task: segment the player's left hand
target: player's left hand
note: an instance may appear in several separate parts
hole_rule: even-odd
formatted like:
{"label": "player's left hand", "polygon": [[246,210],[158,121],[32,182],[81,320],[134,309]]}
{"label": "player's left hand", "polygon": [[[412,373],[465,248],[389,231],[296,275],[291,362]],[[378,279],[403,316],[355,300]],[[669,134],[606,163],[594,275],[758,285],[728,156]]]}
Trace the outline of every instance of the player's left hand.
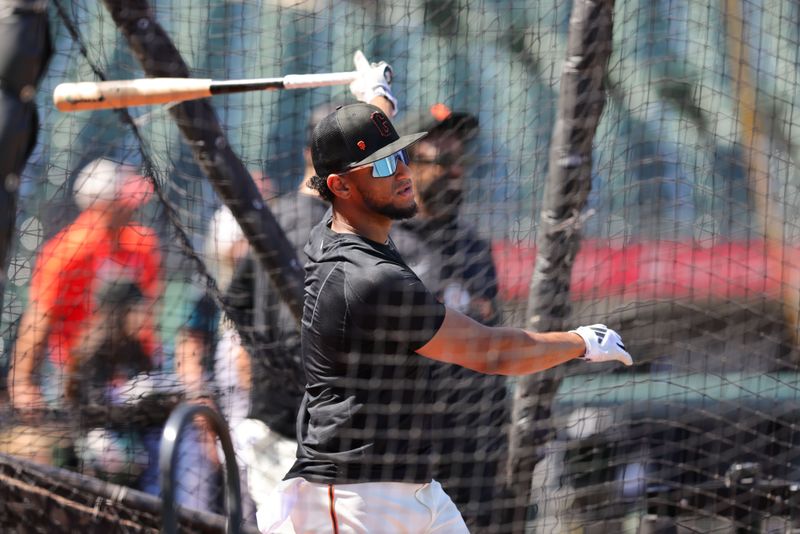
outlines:
{"label": "player's left hand", "polygon": [[584,341],[586,347],[586,351],[583,358],[589,361],[594,362],[619,361],[628,366],[633,365],[633,360],[629,353],[627,352],[619,334],[605,325],[601,324],[594,324],[589,326],[582,326],[569,332],[578,334]]}
{"label": "player's left hand", "polygon": [[393,70],[391,66],[384,61],[377,63],[370,63],[360,49],[354,53],[354,63],[359,77],[350,84],[350,91],[358,100],[365,103],[369,103],[376,97],[380,96],[384,97],[392,103],[392,111],[391,116],[396,115],[398,106],[397,99],[391,94],[391,84],[393,76]]}

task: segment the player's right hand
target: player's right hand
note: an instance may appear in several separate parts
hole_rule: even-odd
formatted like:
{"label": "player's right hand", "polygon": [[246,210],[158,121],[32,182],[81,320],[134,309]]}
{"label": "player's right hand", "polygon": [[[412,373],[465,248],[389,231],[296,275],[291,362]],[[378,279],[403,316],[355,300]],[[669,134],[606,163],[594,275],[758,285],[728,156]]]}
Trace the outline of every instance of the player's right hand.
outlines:
{"label": "player's right hand", "polygon": [[354,55],[354,64],[359,77],[350,84],[350,91],[360,102],[369,103],[376,97],[381,96],[389,100],[392,104],[393,109],[392,116],[396,115],[398,106],[397,99],[391,94],[391,85],[393,74],[392,67],[384,61],[377,63],[370,63],[361,50],[357,50]]}
{"label": "player's right hand", "polygon": [[594,324],[589,326],[582,326],[569,332],[578,334],[584,341],[586,347],[586,351],[583,358],[589,361],[594,362],[619,361],[628,366],[633,365],[633,360],[629,353],[627,352],[619,334],[605,325],[601,324]]}

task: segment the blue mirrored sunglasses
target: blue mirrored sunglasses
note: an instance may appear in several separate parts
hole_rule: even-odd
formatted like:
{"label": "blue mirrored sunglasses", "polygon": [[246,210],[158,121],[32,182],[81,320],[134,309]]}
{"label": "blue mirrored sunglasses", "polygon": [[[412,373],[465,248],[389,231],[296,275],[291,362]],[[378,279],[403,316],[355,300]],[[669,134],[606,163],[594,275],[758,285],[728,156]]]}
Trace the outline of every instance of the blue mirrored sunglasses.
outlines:
{"label": "blue mirrored sunglasses", "polygon": [[373,177],[378,178],[388,177],[394,175],[397,169],[397,161],[399,160],[408,166],[409,158],[406,149],[401,149],[401,150],[372,163],[373,167],[372,174]]}

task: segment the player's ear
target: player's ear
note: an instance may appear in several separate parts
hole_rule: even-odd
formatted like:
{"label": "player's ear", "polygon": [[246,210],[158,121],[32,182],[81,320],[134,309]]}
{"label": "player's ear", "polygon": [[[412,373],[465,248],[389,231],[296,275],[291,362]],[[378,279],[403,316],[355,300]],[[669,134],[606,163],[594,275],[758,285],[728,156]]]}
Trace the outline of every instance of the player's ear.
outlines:
{"label": "player's ear", "polygon": [[329,189],[336,197],[343,198],[349,198],[351,193],[349,185],[345,177],[338,174],[330,174],[327,179],[327,184]]}

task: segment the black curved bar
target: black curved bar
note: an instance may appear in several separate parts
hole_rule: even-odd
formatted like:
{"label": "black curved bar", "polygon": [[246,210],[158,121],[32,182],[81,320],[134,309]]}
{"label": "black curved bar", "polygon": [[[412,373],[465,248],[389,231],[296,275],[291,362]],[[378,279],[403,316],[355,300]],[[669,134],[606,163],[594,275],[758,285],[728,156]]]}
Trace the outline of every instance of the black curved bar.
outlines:
{"label": "black curved bar", "polygon": [[177,512],[175,503],[174,468],[177,461],[178,445],[186,426],[197,416],[202,416],[210,423],[220,440],[224,454],[226,473],[226,508],[227,514],[226,533],[240,534],[242,519],[242,511],[239,475],[231,438],[223,418],[215,411],[206,405],[192,404],[184,402],[175,408],[166,422],[161,440],[159,454],[160,481],[162,502],[162,533],[167,534],[177,534],[178,530]]}

